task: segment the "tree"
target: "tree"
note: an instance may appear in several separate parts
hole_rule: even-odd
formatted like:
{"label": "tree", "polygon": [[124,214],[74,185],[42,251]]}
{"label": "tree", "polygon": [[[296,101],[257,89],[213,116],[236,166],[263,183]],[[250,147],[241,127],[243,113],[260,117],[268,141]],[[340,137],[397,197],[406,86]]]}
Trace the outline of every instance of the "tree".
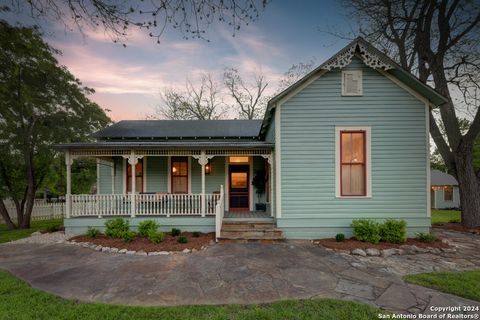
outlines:
{"label": "tree", "polygon": [[4,10],[13,10],[19,14],[27,14],[36,20],[60,21],[69,29],[75,28],[82,32],[86,27],[94,29],[101,26],[107,35],[115,42],[124,42],[128,36],[128,31],[132,28],[143,30],[151,37],[157,39],[157,43],[160,43],[160,39],[165,30],[169,27],[180,32],[185,39],[194,38],[206,39],[206,33],[210,25],[215,22],[223,23],[232,28],[233,36],[244,25],[256,20],[259,16],[259,11],[267,6],[267,0],[167,0],[145,1],[93,0],[31,0],[27,1],[19,0],[12,0],[10,6],[6,5],[0,6]]}
{"label": "tree", "polygon": [[291,66],[288,71],[284,73],[282,78],[280,79],[278,88],[277,92],[279,93],[292,85],[302,78],[310,72],[316,67],[316,59],[312,59],[307,62],[300,62]]}
{"label": "tree", "polygon": [[237,69],[233,68],[227,68],[224,72],[224,82],[228,93],[235,102],[232,106],[232,109],[239,108],[239,117],[243,119],[257,119],[262,118],[269,99],[266,95],[265,90],[269,84],[261,72],[253,73],[253,81],[246,83],[240,75]]}
{"label": "tree", "polygon": [[210,74],[203,74],[200,83],[197,88],[191,81],[187,79],[184,91],[172,88],[167,88],[161,96],[163,104],[158,107],[156,114],[150,118],[165,118],[173,120],[213,120],[221,118],[224,113],[224,105],[221,91],[218,84]]}
{"label": "tree", "polygon": [[4,202],[0,200],[0,213],[6,222],[9,229],[18,228],[28,228],[36,192],[43,184],[51,169],[51,164],[55,154],[51,147],[55,143],[86,140],[92,132],[107,125],[110,121],[102,108],[85,97],[94,91],[85,87],[64,67],[59,65],[54,55],[60,53],[42,40],[42,36],[38,30],[24,27],[13,27],[0,21],[0,95],[0,169],[0,198],[11,198],[15,205],[18,219],[16,224],[8,215]]}
{"label": "tree", "polygon": [[[360,33],[395,58],[404,69],[414,73],[424,83],[431,83],[438,92],[448,98],[448,102],[439,107],[440,116],[438,120],[434,110],[430,110],[430,133],[450,173],[454,175],[459,182],[462,212],[462,223],[468,227],[480,226],[480,171],[475,169],[473,165],[474,143],[480,131],[480,114],[476,97],[476,90],[480,89],[480,5],[479,1],[457,0],[348,0],[344,4],[352,10],[353,17],[359,19]],[[472,123],[468,131],[462,134],[456,113],[460,107],[472,115]],[[455,105],[452,96],[458,92],[463,99]],[[445,126],[446,140],[441,133],[438,122]]]}

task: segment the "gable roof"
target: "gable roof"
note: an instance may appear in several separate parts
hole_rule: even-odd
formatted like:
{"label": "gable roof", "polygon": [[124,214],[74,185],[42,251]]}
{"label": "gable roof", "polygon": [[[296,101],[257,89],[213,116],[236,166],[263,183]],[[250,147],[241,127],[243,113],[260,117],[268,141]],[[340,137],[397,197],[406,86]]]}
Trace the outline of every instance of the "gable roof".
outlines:
{"label": "gable roof", "polygon": [[100,140],[123,139],[121,140],[154,139],[220,139],[233,139],[244,138],[255,139],[259,136],[262,120],[123,120],[93,134],[93,136]]}
{"label": "gable roof", "polygon": [[453,186],[458,185],[458,181],[451,175],[435,169],[431,169],[431,185],[434,186],[434,185],[441,186]]}
{"label": "gable roof", "polygon": [[423,83],[417,78],[409,72],[404,69],[390,58],[361,37],[358,37],[325,62],[292,85],[271,99],[268,103],[261,129],[261,137],[265,134],[269,124],[272,115],[272,111],[278,102],[311,80],[311,79],[335,68],[342,68],[350,64],[354,55],[359,54],[364,63],[371,68],[384,71],[393,76],[411,89],[427,99],[435,106],[439,106],[449,100],[431,87]]}

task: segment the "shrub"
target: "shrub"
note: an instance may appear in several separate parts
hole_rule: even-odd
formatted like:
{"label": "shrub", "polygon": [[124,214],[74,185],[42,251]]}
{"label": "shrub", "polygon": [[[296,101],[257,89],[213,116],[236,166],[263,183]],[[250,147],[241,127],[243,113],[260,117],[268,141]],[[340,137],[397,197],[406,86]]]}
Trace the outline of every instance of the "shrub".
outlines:
{"label": "shrub", "polygon": [[197,238],[200,237],[200,232],[196,231],[194,231],[193,233],[192,231],[192,236]]}
{"label": "shrub", "polygon": [[386,219],[380,227],[380,232],[381,240],[386,242],[393,243],[400,243],[406,241],[406,229],[407,223],[403,220]]}
{"label": "shrub", "polygon": [[433,242],[437,240],[437,237],[434,235],[430,233],[417,233],[416,237],[417,239],[418,240],[424,242]]}
{"label": "shrub", "polygon": [[360,241],[368,242],[373,243],[377,243],[381,240],[380,233],[380,227],[379,223],[378,223],[373,220],[369,219],[356,219],[352,221],[352,225],[355,238]]}
{"label": "shrub", "polygon": [[188,243],[188,241],[187,237],[183,236],[180,236],[177,240],[178,243],[183,243],[181,244]]}
{"label": "shrub", "polygon": [[123,238],[125,232],[129,232],[130,230],[128,221],[121,218],[117,218],[106,221],[105,224],[106,227],[105,234],[107,237],[116,238]]}
{"label": "shrub", "polygon": [[121,237],[125,242],[130,242],[135,239],[136,235],[137,234],[133,231],[131,231],[127,230],[127,231],[122,232]]}
{"label": "shrub", "polygon": [[181,230],[176,228],[172,228],[171,233],[172,236],[175,237],[179,235],[180,235],[181,231]]}
{"label": "shrub", "polygon": [[158,232],[154,230],[150,230],[147,236],[150,241],[155,244],[158,244],[164,240],[165,234],[162,232]]}
{"label": "shrub", "polygon": [[93,238],[97,236],[100,232],[101,231],[97,229],[92,227],[88,227],[87,229],[86,236],[89,237]]}
{"label": "shrub", "polygon": [[345,235],[342,233],[338,233],[340,234],[337,234],[335,238],[337,242],[341,242],[345,240]]}
{"label": "shrub", "polygon": [[149,235],[151,231],[156,232],[157,231],[159,226],[158,223],[153,220],[145,220],[141,222],[138,227],[138,231],[141,236],[147,236]]}

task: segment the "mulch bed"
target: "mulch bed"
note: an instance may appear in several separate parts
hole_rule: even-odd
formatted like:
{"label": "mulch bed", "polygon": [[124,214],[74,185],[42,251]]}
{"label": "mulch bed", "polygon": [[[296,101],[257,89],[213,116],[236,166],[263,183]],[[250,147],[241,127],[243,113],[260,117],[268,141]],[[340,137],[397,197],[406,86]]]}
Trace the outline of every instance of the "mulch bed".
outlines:
{"label": "mulch bed", "polygon": [[450,223],[441,223],[435,224],[434,223],[433,228],[444,229],[456,231],[469,233],[480,234],[480,227],[474,228],[467,228],[460,223],[448,222]]}
{"label": "mulch bed", "polygon": [[346,239],[342,242],[338,242],[334,239],[321,239],[313,241],[327,248],[337,250],[341,250],[350,251],[358,248],[364,250],[370,248],[374,248],[379,250],[395,248],[399,248],[404,245],[408,245],[410,246],[414,245],[421,248],[448,248],[449,244],[443,243],[440,239],[433,242],[422,242],[412,238],[407,239],[407,241],[400,244],[396,244],[381,242],[377,244],[370,243],[366,242],[362,242],[354,239]]}
{"label": "mulch bed", "polygon": [[157,252],[164,251],[182,251],[185,249],[194,249],[199,250],[204,246],[209,245],[211,241],[215,239],[215,233],[200,233],[200,237],[193,237],[191,232],[182,232],[180,236],[186,236],[189,242],[184,244],[177,242],[178,237],[174,237],[169,234],[165,234],[165,238],[164,241],[158,244],[154,244],[145,237],[138,236],[130,242],[126,242],[122,239],[109,238],[104,235],[98,235],[94,238],[89,237],[82,235],[71,238],[70,241],[83,242],[87,242],[105,247],[124,249],[131,251]]}

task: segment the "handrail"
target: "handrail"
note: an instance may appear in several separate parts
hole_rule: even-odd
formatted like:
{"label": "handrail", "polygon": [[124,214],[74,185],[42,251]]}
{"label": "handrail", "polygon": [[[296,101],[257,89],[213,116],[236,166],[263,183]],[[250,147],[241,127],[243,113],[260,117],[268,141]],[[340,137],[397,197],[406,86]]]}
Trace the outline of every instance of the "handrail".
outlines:
{"label": "handrail", "polygon": [[218,243],[218,240],[221,236],[221,232],[224,215],[224,202],[225,204],[224,197],[224,192],[223,185],[221,185],[220,188],[220,196],[218,202],[216,203],[215,210],[215,239]]}

